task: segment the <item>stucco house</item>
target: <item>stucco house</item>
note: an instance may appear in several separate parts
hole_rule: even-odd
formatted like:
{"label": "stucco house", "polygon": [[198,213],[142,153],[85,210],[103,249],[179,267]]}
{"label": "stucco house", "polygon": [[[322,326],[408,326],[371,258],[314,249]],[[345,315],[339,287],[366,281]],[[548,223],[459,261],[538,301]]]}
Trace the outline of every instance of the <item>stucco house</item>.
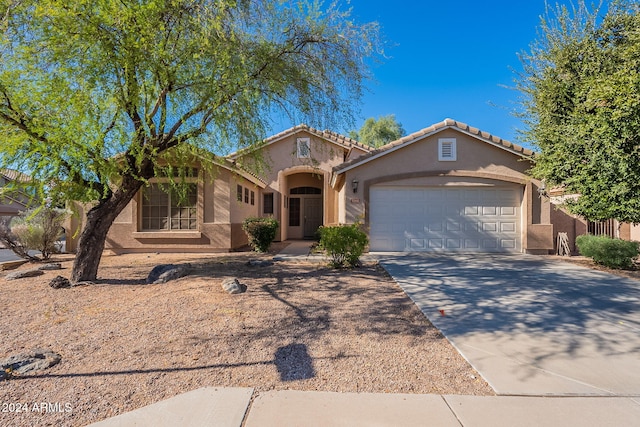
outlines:
{"label": "stucco house", "polygon": [[21,212],[27,210],[30,204],[33,200],[23,191],[20,190],[8,192],[3,191],[6,187],[11,185],[14,182],[28,182],[29,178],[27,175],[17,171],[9,169],[0,169],[0,216],[13,216],[17,215]]}
{"label": "stucco house", "polygon": [[[199,252],[229,251],[245,246],[248,240],[241,229],[241,222],[248,216],[273,216],[281,223],[276,240],[313,238],[319,226],[360,221],[369,232],[371,251],[455,251],[549,253],[555,247],[550,200],[540,195],[539,184],[527,175],[533,152],[452,119],[447,119],[375,150],[347,137],[328,131],[321,131],[302,125],[272,136],[257,148],[228,155],[216,168],[214,177],[196,165],[188,202],[178,206],[171,194],[164,192],[157,178],[134,199],[115,221],[107,238],[107,248],[117,252],[179,251]],[[256,158],[262,159],[263,168],[255,172]]]}

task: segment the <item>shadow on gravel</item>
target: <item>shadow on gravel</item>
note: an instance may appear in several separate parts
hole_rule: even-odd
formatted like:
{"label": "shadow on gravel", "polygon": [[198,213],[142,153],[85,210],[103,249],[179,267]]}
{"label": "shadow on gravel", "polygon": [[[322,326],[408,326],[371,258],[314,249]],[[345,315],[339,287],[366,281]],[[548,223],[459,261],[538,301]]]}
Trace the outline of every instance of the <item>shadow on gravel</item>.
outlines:
{"label": "shadow on gravel", "polygon": [[292,381],[308,379],[314,378],[316,374],[313,364],[313,360],[309,354],[305,344],[291,344],[286,346],[278,348],[275,354],[275,362],[281,381]]}

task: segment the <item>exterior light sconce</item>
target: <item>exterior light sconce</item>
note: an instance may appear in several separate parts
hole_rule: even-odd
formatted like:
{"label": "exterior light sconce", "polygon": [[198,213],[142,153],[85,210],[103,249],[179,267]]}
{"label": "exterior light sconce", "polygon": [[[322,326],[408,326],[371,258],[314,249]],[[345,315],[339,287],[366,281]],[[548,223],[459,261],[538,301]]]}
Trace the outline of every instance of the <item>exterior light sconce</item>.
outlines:
{"label": "exterior light sconce", "polygon": [[540,186],[538,188],[538,192],[540,197],[548,197],[548,193],[546,188],[546,184],[545,181],[542,181]]}
{"label": "exterior light sconce", "polygon": [[359,181],[356,179],[355,178],[352,182],[352,190],[354,194],[357,193]]}

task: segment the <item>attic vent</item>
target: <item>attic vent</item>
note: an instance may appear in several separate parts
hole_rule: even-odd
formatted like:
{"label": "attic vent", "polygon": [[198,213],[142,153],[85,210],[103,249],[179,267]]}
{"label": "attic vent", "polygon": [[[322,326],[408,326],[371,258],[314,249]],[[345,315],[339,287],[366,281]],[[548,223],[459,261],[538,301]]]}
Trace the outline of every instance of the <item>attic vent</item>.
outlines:
{"label": "attic vent", "polygon": [[308,138],[298,138],[297,141],[297,157],[300,158],[309,158],[311,157],[310,152],[310,139]]}
{"label": "attic vent", "polygon": [[438,161],[456,161],[457,157],[456,148],[456,138],[440,138],[438,141]]}

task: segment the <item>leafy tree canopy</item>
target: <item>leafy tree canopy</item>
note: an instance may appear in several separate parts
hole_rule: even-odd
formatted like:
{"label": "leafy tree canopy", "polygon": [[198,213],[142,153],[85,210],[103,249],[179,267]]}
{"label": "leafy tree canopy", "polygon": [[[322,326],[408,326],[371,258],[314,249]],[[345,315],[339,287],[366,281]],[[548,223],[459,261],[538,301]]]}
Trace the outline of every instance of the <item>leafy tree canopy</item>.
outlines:
{"label": "leafy tree canopy", "polygon": [[566,193],[579,195],[577,199],[568,201],[567,206],[572,212],[594,221],[613,218],[626,222],[640,222],[640,6],[633,0],[612,1],[606,10],[602,7],[589,10],[582,0],[571,10],[565,7],[552,8],[542,20],[538,39],[532,44],[529,52],[521,55],[524,71],[517,84],[523,95],[522,115],[528,127],[523,135],[538,148],[532,173],[552,185],[562,186]]}
{"label": "leafy tree canopy", "polygon": [[80,200],[95,203],[87,216],[72,275],[74,280],[92,280],[98,271],[92,260],[102,251],[109,225],[147,180],[160,172],[162,160],[170,149],[173,161],[187,161],[194,152],[202,156],[245,147],[262,140],[276,111],[294,120],[322,128],[350,123],[354,101],[360,99],[363,81],[369,77],[365,59],[378,51],[378,29],[375,23],[360,25],[353,22],[337,2],[323,8],[321,2],[300,0],[0,0],[0,167],[13,167],[27,172],[54,191],[55,200]]}
{"label": "leafy tree canopy", "polygon": [[395,115],[391,114],[392,115],[382,116],[377,119],[372,117],[367,119],[359,131],[352,130],[349,134],[350,137],[357,140],[362,143],[377,148],[402,137],[406,134],[401,124],[396,120]]}

